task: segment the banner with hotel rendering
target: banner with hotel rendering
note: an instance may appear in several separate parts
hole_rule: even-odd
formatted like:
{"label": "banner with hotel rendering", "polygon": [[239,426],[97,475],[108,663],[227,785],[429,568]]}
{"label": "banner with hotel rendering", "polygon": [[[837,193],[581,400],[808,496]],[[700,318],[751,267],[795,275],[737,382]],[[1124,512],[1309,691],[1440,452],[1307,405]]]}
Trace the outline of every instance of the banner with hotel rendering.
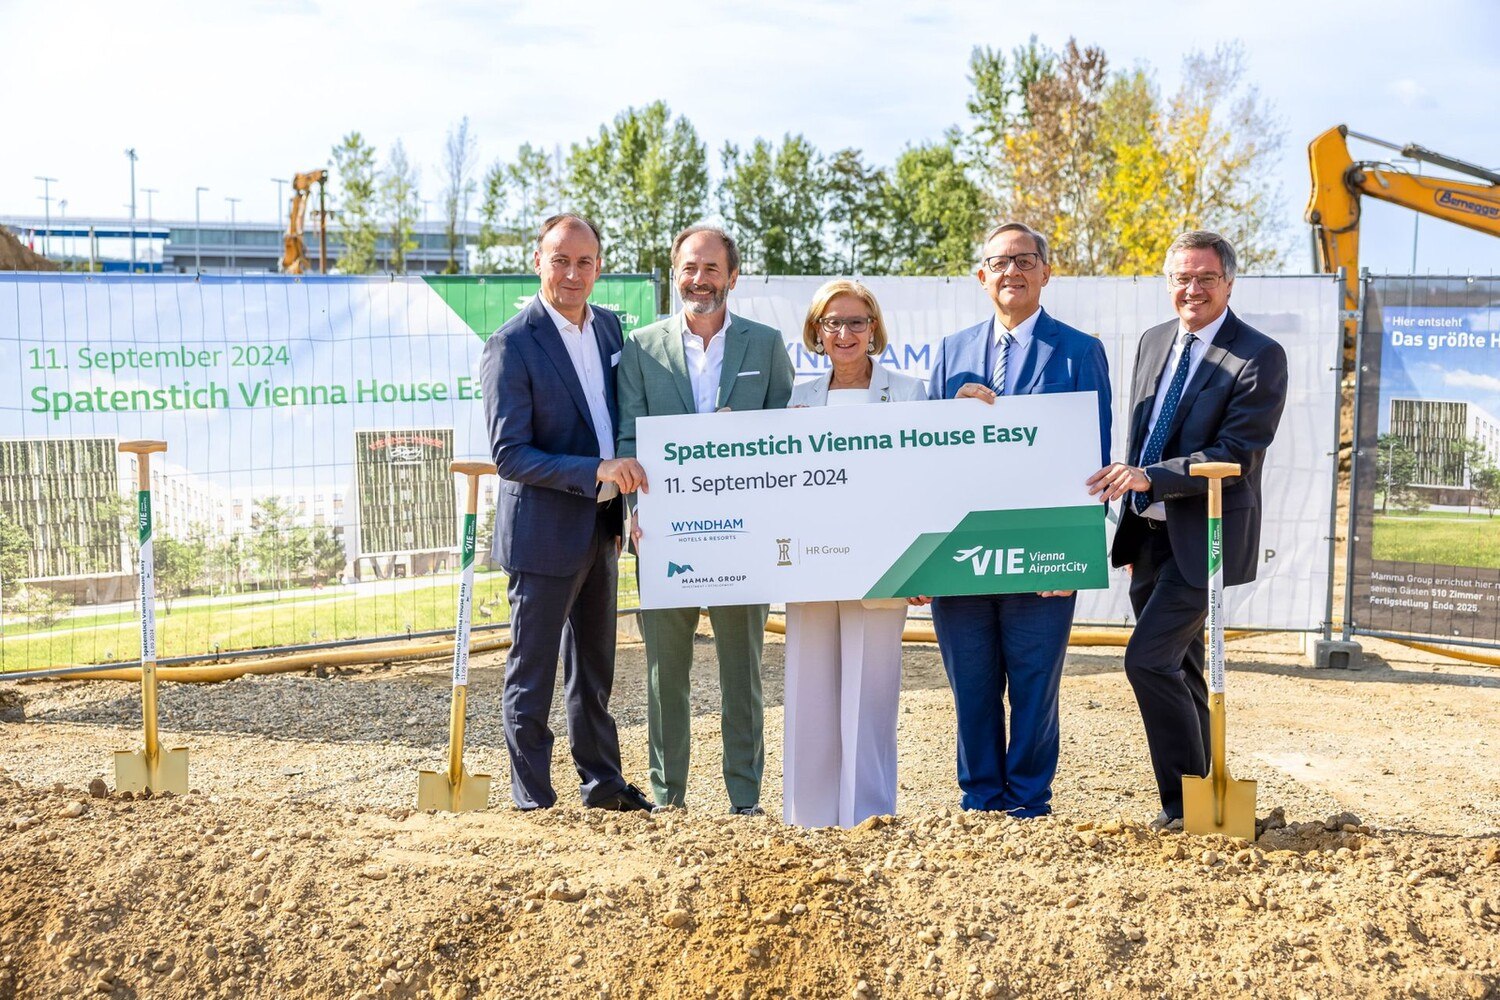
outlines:
{"label": "banner with hotel rendering", "polygon": [[1488,642],[1500,641],[1500,381],[1500,282],[1493,279],[1402,278],[1374,278],[1368,287],[1362,344],[1354,518],[1353,622],[1356,630]]}

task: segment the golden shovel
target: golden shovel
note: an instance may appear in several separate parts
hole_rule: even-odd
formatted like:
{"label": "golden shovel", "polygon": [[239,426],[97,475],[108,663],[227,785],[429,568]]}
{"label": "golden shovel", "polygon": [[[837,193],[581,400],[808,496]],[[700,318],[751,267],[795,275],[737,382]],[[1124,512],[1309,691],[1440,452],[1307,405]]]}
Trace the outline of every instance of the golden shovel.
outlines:
{"label": "golden shovel", "polygon": [[150,454],[167,451],[166,442],[141,440],[119,443],[118,451],[137,455],[138,488],[139,582],[138,596],[141,628],[141,680],[144,750],[115,751],[115,782],[117,791],[188,793],[188,750],[184,747],[164,749],[159,745],[157,723],[156,633],[154,610],[153,526],[151,501]]}
{"label": "golden shovel", "polygon": [[467,476],[467,498],[462,547],[462,575],[459,591],[452,674],[453,684],[450,712],[449,760],[447,771],[419,770],[418,809],[464,812],[487,807],[491,780],[491,775],[467,773],[463,766],[463,757],[470,626],[478,499],[479,477],[498,473],[495,464],[479,462],[452,462],[449,471]]}
{"label": "golden shovel", "polygon": [[1256,782],[1252,780],[1235,780],[1230,777],[1225,754],[1225,715],[1223,590],[1222,481],[1226,477],[1240,475],[1241,469],[1237,463],[1194,463],[1188,467],[1191,475],[1208,478],[1208,540],[1209,598],[1207,619],[1209,662],[1209,693],[1211,759],[1208,777],[1182,776],[1184,832],[1195,834],[1217,833],[1250,841],[1255,839]]}

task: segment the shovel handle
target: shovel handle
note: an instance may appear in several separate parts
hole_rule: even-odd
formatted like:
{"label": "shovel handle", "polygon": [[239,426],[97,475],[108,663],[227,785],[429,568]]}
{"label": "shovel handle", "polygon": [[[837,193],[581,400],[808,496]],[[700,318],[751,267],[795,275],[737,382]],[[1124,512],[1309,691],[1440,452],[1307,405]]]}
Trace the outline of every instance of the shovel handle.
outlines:
{"label": "shovel handle", "polygon": [[157,440],[135,440],[118,443],[117,450],[122,453],[130,453],[138,456],[137,470],[138,474],[138,490],[145,491],[150,490],[150,480],[149,473],[150,455],[154,453],[165,453],[168,447],[166,442]]}

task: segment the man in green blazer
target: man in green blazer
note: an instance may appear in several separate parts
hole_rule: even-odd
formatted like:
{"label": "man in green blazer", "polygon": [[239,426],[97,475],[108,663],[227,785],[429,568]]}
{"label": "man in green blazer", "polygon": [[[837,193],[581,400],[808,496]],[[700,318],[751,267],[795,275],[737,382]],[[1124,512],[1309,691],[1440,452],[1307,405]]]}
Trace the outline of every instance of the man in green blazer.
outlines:
{"label": "man in green blazer", "polygon": [[[635,422],[639,417],[698,413],[707,421],[718,411],[785,408],[795,374],[779,331],[729,313],[725,302],[738,277],[740,256],[733,237],[715,226],[692,226],[677,235],[672,244],[673,277],[683,304],[682,312],[637,330],[624,345],[616,376],[619,405],[617,457],[636,456]],[[763,708],[760,669],[767,605],[710,607],[719,663],[724,776],[732,813],[757,816],[764,761]],[[684,806],[690,754],[690,677],[699,607],[642,611],[642,628],[648,664],[648,716],[652,791],[658,807]],[[654,544],[637,533],[632,536],[637,546]]]}

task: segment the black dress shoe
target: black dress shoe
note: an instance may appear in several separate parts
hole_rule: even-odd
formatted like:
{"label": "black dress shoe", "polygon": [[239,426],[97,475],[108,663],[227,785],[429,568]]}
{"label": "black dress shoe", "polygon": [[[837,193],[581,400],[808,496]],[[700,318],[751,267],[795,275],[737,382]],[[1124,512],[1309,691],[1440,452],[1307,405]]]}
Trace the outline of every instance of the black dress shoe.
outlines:
{"label": "black dress shoe", "polygon": [[596,808],[615,811],[644,811],[649,813],[654,805],[636,786],[627,783],[620,791],[602,801],[591,804],[590,808]]}

